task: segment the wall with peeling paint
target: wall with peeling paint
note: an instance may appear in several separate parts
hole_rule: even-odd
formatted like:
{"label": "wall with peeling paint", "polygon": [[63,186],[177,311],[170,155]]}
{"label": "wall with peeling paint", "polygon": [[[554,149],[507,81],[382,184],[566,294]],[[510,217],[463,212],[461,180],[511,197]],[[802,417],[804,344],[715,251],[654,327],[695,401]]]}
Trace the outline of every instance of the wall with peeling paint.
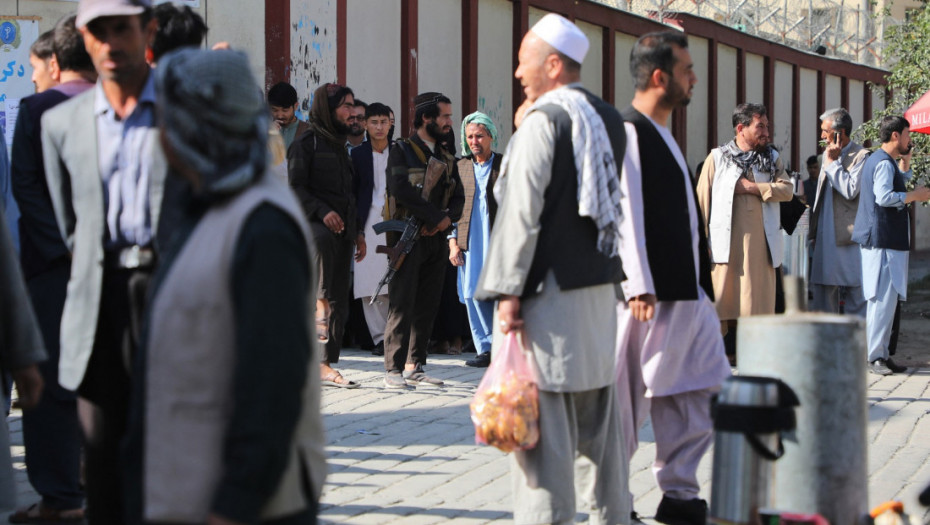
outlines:
{"label": "wall with peeling paint", "polygon": [[368,103],[379,102],[386,104],[395,112],[395,116],[399,118],[401,107],[400,92],[400,77],[401,61],[399,52],[401,43],[399,29],[401,22],[401,0],[354,0],[347,3],[346,74],[346,82],[354,91],[358,98]]}
{"label": "wall with peeling paint", "polygon": [[495,124],[499,133],[498,151],[502,152],[511,135],[514,109],[511,99],[514,67],[512,57],[511,45],[505,36],[512,33],[513,7],[509,0],[486,0],[479,3],[478,10],[478,21],[479,35],[489,36],[494,34],[496,38],[479,38],[477,62],[478,72],[477,109],[487,114]]}
{"label": "wall with peeling paint", "polygon": [[337,81],[337,36],[336,31],[337,17],[335,0],[292,0],[290,16],[291,26],[291,59],[290,82],[297,91],[299,100],[298,115],[305,120],[309,112],[313,91],[323,83]]}

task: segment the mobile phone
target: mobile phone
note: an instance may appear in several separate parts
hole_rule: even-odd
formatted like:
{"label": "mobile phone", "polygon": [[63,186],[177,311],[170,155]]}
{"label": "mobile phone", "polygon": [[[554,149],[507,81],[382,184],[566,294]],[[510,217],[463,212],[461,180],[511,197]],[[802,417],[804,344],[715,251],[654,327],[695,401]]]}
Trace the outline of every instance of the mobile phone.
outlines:
{"label": "mobile phone", "polygon": [[834,144],[838,144],[840,140],[840,132],[834,132],[833,139]]}

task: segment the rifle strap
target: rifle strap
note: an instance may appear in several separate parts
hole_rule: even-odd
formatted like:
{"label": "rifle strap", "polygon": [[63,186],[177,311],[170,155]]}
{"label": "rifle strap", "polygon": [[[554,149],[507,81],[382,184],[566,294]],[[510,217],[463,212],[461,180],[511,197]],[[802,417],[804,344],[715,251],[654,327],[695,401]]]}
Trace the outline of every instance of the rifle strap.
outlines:
{"label": "rifle strap", "polygon": [[422,164],[427,164],[427,159],[425,154],[422,149],[418,147],[415,143],[408,138],[403,138],[402,142],[408,145],[413,151],[416,156]]}

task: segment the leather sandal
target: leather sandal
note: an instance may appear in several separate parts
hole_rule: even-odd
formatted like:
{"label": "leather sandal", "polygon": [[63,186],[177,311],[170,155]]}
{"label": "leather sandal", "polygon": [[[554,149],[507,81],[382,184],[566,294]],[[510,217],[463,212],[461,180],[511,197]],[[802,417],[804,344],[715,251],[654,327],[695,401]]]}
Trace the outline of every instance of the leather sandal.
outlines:
{"label": "leather sandal", "polygon": [[40,501],[26,508],[20,509],[9,516],[9,522],[16,524],[43,523],[75,523],[82,522],[85,517],[84,509],[82,508],[59,510],[46,508],[42,506]]}
{"label": "leather sandal", "polygon": [[359,388],[360,384],[354,381],[347,380],[342,376],[340,372],[334,370],[333,373],[321,378],[321,384],[324,386],[329,386],[341,388],[352,389]]}

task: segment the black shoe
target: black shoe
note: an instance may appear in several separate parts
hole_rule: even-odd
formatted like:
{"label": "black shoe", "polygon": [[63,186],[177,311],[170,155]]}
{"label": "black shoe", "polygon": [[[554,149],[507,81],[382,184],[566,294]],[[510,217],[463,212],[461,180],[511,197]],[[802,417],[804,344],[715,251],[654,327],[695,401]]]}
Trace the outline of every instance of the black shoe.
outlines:
{"label": "black shoe", "polygon": [[374,356],[384,356],[384,341],[380,342],[371,350],[371,354]]}
{"label": "black shoe", "polygon": [[890,356],[885,361],[886,366],[894,373],[903,373],[907,371],[908,367],[896,364]]}
{"label": "black shoe", "polygon": [[636,511],[634,510],[635,511],[631,511],[631,517],[630,521],[631,525],[646,525],[645,523]]}
{"label": "black shoe", "polygon": [[681,500],[663,496],[656,513],[655,520],[668,525],[706,525],[707,504],[706,501],[701,499]]}
{"label": "black shoe", "polygon": [[872,373],[878,375],[886,376],[891,375],[894,373],[892,369],[888,367],[885,359],[876,359],[869,364],[869,368]]}
{"label": "black shoe", "polygon": [[486,353],[479,354],[474,358],[466,361],[465,365],[473,367],[484,368],[489,366],[491,359],[490,352],[484,352]]}

